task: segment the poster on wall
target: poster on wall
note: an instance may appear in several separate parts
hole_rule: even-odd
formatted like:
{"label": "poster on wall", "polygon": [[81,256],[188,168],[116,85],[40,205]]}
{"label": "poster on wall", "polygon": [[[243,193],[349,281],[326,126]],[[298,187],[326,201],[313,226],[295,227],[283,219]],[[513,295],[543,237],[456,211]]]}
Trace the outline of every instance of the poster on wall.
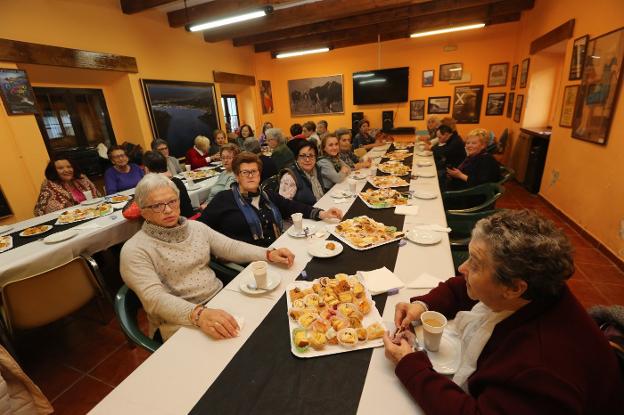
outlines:
{"label": "poster on wall", "polygon": [[343,96],[343,75],[335,75],[333,76],[301,79],[288,81],[288,89],[290,104],[291,115],[296,116],[329,114],[336,114],[344,112]]}
{"label": "poster on wall", "polygon": [[570,65],[569,80],[578,80],[582,78],[583,67],[585,60],[587,44],[589,39],[589,35],[585,35],[574,40]]}
{"label": "poster on wall", "polygon": [[488,87],[492,87],[505,86],[507,81],[509,63],[497,63],[495,64],[490,64],[489,68],[488,77]]}
{"label": "poster on wall", "polygon": [[214,84],[205,83],[141,79],[141,80],[154,138],[161,138],[168,141],[171,155],[178,157],[184,156],[187,150],[192,147],[196,136],[201,135],[211,138],[214,130],[220,128]]}
{"label": "poster on wall", "polygon": [[507,106],[506,117],[510,119],[513,113],[513,108],[515,93],[511,92],[509,94],[509,98]]}
{"label": "poster on wall", "polygon": [[483,91],[483,85],[474,85],[470,86],[459,86],[455,87],[452,117],[456,120],[458,124],[474,124],[479,123]]}
{"label": "poster on wall", "polygon": [[424,116],[425,100],[411,100],[410,103],[410,120],[424,120]]}
{"label": "poster on wall", "polygon": [[523,104],[524,95],[518,95],[516,99],[514,114],[513,120],[519,123],[521,119],[522,108]]}
{"label": "poster on wall", "polygon": [[529,67],[530,60],[531,59],[527,58],[526,59],[522,61],[522,63],[520,71],[520,88],[525,88],[527,84]]}
{"label": "poster on wall", "polygon": [[462,80],[463,67],[462,63],[450,63],[448,64],[444,64],[440,65],[439,74],[439,81]]}
{"label": "poster on wall", "polygon": [[270,80],[259,80],[259,89],[261,100],[262,114],[270,114],[274,112],[271,84]]}
{"label": "poster on wall", "polygon": [[510,88],[512,91],[515,90],[517,81],[517,78],[519,65],[515,64],[517,65],[513,65],[512,70]]}
{"label": "poster on wall", "polygon": [[0,69],[0,94],[8,115],[14,115],[33,114],[38,112],[33,91],[25,71],[18,69]]}
{"label": "poster on wall", "polygon": [[492,116],[503,115],[505,103],[506,93],[490,93],[488,95],[485,114],[487,116]]}
{"label": "poster on wall", "polygon": [[428,100],[428,111],[427,109],[428,114],[448,114],[450,111],[450,102],[451,96],[439,96],[437,97],[429,97]]}
{"label": "poster on wall", "polygon": [[579,88],[579,85],[570,85],[565,87],[561,112],[559,126],[567,128],[571,128],[572,126],[573,117],[576,100]]}

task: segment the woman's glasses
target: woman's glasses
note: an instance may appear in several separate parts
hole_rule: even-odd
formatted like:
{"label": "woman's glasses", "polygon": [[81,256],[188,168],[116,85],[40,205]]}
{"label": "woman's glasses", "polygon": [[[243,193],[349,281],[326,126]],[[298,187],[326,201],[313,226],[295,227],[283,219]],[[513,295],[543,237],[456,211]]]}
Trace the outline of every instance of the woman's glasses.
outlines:
{"label": "woman's glasses", "polygon": [[314,154],[299,154],[298,157],[299,159],[304,160],[312,160],[316,158],[316,155]]}
{"label": "woman's glasses", "polygon": [[240,174],[245,177],[254,177],[259,174],[259,170],[240,170]]}
{"label": "woman's glasses", "polygon": [[158,203],[151,205],[146,206],[146,208],[150,208],[153,212],[160,213],[164,211],[166,206],[167,206],[171,209],[176,209],[179,205],[180,200],[178,199],[174,199],[167,202]]}

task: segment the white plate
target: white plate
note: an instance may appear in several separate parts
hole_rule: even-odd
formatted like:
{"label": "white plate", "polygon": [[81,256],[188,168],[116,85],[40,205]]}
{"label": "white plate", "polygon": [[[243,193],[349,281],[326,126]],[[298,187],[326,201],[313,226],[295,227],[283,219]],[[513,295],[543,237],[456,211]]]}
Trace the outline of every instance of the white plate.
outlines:
{"label": "white plate", "polygon": [[[340,242],[323,240],[315,243],[308,248],[308,253],[314,257],[323,258],[328,258],[333,257],[338,255],[343,252],[344,247]],[[329,243],[333,243],[335,245],[335,249],[333,250],[328,249],[324,246]]]}
{"label": "white plate", "polygon": [[0,246],[0,253],[6,251],[13,248],[13,240],[12,236],[8,235],[9,236],[4,236],[0,237],[0,241],[2,241],[7,244],[5,247]]}
{"label": "white plate", "polygon": [[433,163],[431,161],[425,160],[419,160],[417,163],[418,166],[423,167],[432,166]]}
{"label": "white plate", "polygon": [[49,231],[54,226],[50,225],[39,225],[43,227],[43,228],[40,232],[30,235],[25,235],[24,233],[27,228],[23,230],[23,231],[19,233],[19,236],[24,237],[33,237],[44,233]]}
{"label": "white plate", "polygon": [[352,174],[351,174],[350,178],[351,178],[355,180],[362,180],[367,178],[367,174],[366,174],[362,172],[356,172]]}
{"label": "white plate", "polygon": [[12,225],[8,225],[4,226],[0,226],[0,235],[3,235],[7,233],[13,229],[15,227]]}
{"label": "white plate", "polygon": [[[295,230],[294,226],[291,226],[287,231],[286,233],[291,236],[297,238],[305,238],[306,236],[305,232],[297,233]],[[308,229],[308,235],[313,235],[316,231],[316,227],[314,226],[307,226]],[[306,226],[304,226],[304,230],[305,228]]]}
{"label": "white plate", "polygon": [[255,280],[252,275],[248,275],[248,276],[242,279],[239,287],[241,291],[247,294],[252,295],[260,295],[265,294],[275,289],[281,282],[280,278],[277,276],[271,276],[270,273],[267,277],[268,281],[267,288],[265,289],[257,289],[251,288],[247,285],[255,286]]}
{"label": "white plate", "polygon": [[105,199],[101,197],[99,198],[95,198],[81,202],[80,205],[90,205],[99,203],[103,201]]}
{"label": "white plate", "polygon": [[412,195],[417,198],[420,199],[433,199],[437,198],[437,194],[435,192],[423,190],[414,190],[416,191],[412,191]]}
{"label": "white plate", "polygon": [[442,234],[439,232],[435,232],[426,230],[418,229],[413,229],[407,232],[407,238],[411,241],[423,245],[431,245],[439,243],[442,239]]}
{"label": "white plate", "polygon": [[[427,351],[427,354],[432,364],[434,370],[440,374],[451,375],[455,373],[459,367],[461,360],[461,342],[455,335],[446,330],[443,333],[438,352]],[[416,329],[416,334],[421,345],[424,345],[422,330],[423,330],[422,326],[418,326]]]}
{"label": "white plate", "polygon": [[346,190],[338,190],[331,193],[331,197],[336,199],[349,198],[353,196],[353,195],[350,191]]}
{"label": "white plate", "polygon": [[421,151],[417,153],[418,156],[423,157],[428,157],[432,156],[433,153],[431,151],[425,150],[426,151]]}
{"label": "white plate", "polygon": [[437,175],[435,174],[437,173],[424,170],[419,170],[414,172],[414,175],[425,178],[433,178]]}
{"label": "white plate", "polygon": [[222,162],[220,161],[214,161],[216,162],[211,162],[210,165],[213,166],[217,166],[217,167],[222,165]]}
{"label": "white plate", "polygon": [[52,234],[48,236],[43,239],[43,242],[47,244],[52,244],[64,241],[72,238],[78,235],[79,231],[70,229],[68,230]]}

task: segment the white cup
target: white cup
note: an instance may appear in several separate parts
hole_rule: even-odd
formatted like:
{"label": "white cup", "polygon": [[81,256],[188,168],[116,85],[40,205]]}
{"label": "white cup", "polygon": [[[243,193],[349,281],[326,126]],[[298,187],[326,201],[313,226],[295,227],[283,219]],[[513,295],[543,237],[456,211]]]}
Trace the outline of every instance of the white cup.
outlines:
{"label": "white cup", "polygon": [[349,192],[353,195],[357,194],[356,193],[356,184],[357,184],[356,180],[352,179],[349,179],[348,182],[348,186]]}
{"label": "white cup", "polygon": [[416,145],[418,146],[418,150],[420,151],[424,151],[425,149],[425,143],[421,142],[420,142]]}
{"label": "white cup", "polygon": [[251,263],[251,268],[256,284],[256,288],[267,288],[268,284],[267,269],[267,263],[264,261],[255,261]]}
{"label": "white cup", "polygon": [[295,232],[299,234],[303,232],[303,214],[301,213],[295,213],[291,215],[291,217],[295,231]]}
{"label": "white cup", "polygon": [[191,171],[191,166],[192,165],[188,164],[183,165],[185,166],[185,170],[188,172]]}
{"label": "white cup", "polygon": [[185,175],[186,180],[188,185],[191,186],[194,184],[194,181],[191,175],[190,175],[188,171],[187,171]]}
{"label": "white cup", "polygon": [[420,317],[423,327],[423,333],[425,348],[430,351],[435,352],[439,350],[439,348],[443,332],[447,324],[447,319],[443,314],[433,311],[427,311],[422,313]]}
{"label": "white cup", "polygon": [[86,200],[92,200],[93,198],[93,196],[92,191],[88,190],[87,190],[83,192],[84,195]]}

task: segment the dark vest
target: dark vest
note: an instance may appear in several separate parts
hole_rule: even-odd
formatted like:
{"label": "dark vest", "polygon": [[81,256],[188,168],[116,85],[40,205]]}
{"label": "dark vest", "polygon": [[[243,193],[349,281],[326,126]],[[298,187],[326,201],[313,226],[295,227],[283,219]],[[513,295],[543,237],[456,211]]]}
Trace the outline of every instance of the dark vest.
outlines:
{"label": "dark vest", "polygon": [[[294,164],[282,170],[280,174],[280,179],[286,173],[290,173],[294,178],[296,183],[297,189],[296,193],[293,199],[299,202],[312,206],[316,203],[316,199],[312,190],[312,186],[310,181],[304,173]],[[323,185],[320,169],[316,166],[315,166],[317,177],[323,189],[323,192],[327,192]]]}

